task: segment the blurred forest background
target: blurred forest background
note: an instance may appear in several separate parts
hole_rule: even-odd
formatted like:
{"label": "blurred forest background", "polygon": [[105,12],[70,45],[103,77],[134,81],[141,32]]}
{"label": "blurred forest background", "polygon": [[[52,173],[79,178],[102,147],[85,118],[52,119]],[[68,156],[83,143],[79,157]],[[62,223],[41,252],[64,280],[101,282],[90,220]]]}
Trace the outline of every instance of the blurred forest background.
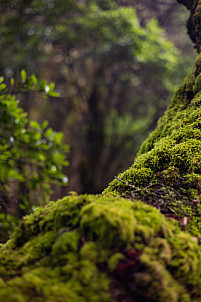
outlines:
{"label": "blurred forest background", "polygon": [[0,0],[0,50],[1,54],[0,65],[0,73],[6,80],[8,85],[10,79],[20,77],[21,70],[25,69],[28,75],[34,74],[48,82],[54,82],[56,91],[61,95],[54,99],[54,92],[50,93],[48,98],[44,99],[38,91],[28,91],[18,95],[18,103],[28,114],[29,118],[42,124],[46,119],[54,130],[63,132],[63,143],[70,145],[70,150],[67,154],[67,158],[70,164],[63,169],[68,178],[68,184],[64,186],[55,186],[51,198],[57,198],[65,195],[70,191],[75,191],[79,193],[100,193],[114,176],[131,165],[141,143],[155,127],[158,119],[163,113],[175,89],[191,68],[194,61],[196,53],[186,32],[186,22],[189,13],[174,0],[76,0],[36,0],[20,1]]}

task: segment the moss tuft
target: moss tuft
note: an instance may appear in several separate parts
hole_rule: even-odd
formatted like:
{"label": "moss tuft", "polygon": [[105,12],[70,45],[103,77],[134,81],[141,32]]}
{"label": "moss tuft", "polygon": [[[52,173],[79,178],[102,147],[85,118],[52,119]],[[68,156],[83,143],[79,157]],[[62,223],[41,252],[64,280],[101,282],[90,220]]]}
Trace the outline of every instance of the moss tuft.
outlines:
{"label": "moss tuft", "polygon": [[195,94],[199,92],[201,92],[201,74],[196,78],[195,85],[193,86],[193,90]]}

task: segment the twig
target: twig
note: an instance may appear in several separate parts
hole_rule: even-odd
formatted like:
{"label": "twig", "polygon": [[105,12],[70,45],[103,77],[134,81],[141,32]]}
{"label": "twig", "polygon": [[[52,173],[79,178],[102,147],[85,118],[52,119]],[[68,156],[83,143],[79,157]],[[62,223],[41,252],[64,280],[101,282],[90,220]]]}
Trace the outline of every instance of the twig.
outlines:
{"label": "twig", "polygon": [[126,181],[118,177],[114,177],[118,180],[122,182],[127,186],[133,189],[135,189],[135,191],[132,191],[132,193],[139,192],[145,191],[150,188],[157,186],[159,186],[163,188],[165,188],[172,191],[178,196],[183,197],[180,193],[173,188],[163,184],[164,183],[151,183],[147,186],[143,188],[139,189],[141,188],[136,188],[135,186],[130,184]]}

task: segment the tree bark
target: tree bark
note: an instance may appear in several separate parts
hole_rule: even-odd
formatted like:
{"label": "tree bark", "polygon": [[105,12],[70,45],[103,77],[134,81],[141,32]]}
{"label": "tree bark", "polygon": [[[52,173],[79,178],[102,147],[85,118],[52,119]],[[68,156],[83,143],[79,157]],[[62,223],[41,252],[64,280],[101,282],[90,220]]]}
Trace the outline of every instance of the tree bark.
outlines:
{"label": "tree bark", "polygon": [[198,52],[199,53],[201,49],[201,1],[199,0],[176,0],[180,3],[186,6],[189,11],[190,9],[190,16],[187,24],[188,32],[192,40],[195,44],[195,46]]}

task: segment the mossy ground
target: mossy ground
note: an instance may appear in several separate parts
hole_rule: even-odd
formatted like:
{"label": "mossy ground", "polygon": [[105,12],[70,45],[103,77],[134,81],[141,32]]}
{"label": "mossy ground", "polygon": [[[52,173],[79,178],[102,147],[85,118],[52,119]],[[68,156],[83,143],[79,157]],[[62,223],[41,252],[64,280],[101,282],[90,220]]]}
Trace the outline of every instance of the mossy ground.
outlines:
{"label": "mossy ground", "polygon": [[84,196],[70,196],[42,208],[38,208],[35,213],[26,217],[9,241],[0,247],[0,301],[14,302],[37,301],[50,301],[55,302],[59,301],[82,302],[98,301],[102,302],[107,301],[170,301],[174,302],[181,301],[199,301],[201,289],[201,255],[199,247],[191,236],[182,232],[176,224],[167,220],[158,210],[141,202],[134,202],[118,197]]}

